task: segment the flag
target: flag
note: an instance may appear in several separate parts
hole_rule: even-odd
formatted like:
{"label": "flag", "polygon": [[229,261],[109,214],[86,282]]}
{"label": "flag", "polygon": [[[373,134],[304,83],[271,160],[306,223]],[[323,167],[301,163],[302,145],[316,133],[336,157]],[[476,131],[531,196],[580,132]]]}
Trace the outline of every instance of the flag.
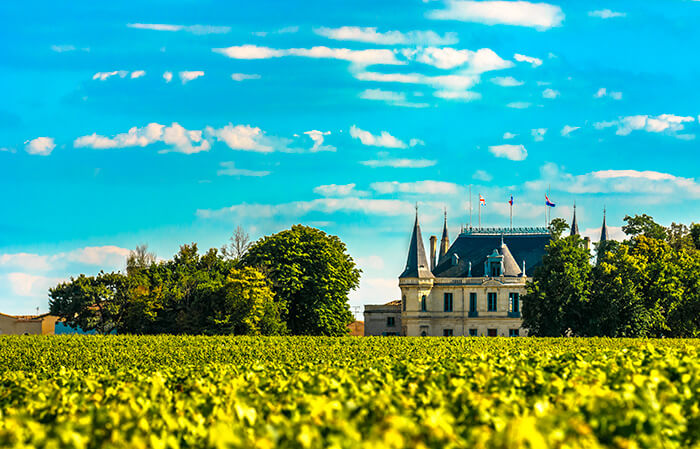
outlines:
{"label": "flag", "polygon": [[514,204],[513,197],[511,194],[510,200],[507,202],[512,206]]}
{"label": "flag", "polygon": [[482,206],[486,206],[486,202],[484,198],[480,195],[479,196],[479,204]]}
{"label": "flag", "polygon": [[555,207],[555,203],[551,202],[547,195],[548,194],[545,194],[545,198],[546,202],[545,201],[546,206],[553,207]]}

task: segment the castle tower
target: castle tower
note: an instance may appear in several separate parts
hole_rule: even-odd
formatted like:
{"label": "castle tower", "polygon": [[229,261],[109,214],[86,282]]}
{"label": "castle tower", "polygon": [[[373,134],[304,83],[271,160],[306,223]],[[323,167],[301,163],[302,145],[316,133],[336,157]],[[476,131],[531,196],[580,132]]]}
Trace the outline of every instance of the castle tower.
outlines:
{"label": "castle tower", "polygon": [[576,218],[576,205],[574,201],[573,212],[573,217],[571,225],[570,234],[571,236],[575,235],[579,235],[579,229]]}
{"label": "castle tower", "polygon": [[442,236],[440,246],[439,252],[438,265],[443,261],[443,259],[449,248],[449,239],[447,226],[446,215],[446,209],[444,215],[444,224]]}
{"label": "castle tower", "polygon": [[409,246],[407,261],[405,270],[398,278],[432,278],[434,277],[431,271],[426,255],[418,219],[418,213],[416,207],[416,216]]}

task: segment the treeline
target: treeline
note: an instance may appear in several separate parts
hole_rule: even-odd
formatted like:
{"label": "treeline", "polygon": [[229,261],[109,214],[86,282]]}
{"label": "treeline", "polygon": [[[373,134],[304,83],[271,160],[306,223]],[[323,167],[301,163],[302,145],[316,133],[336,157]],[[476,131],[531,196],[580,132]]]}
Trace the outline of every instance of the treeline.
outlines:
{"label": "treeline", "polygon": [[143,246],[133,251],[127,260],[126,272],[99,273],[95,276],[81,275],[50,290],[50,312],[64,319],[68,325],[101,333],[156,334],[202,334],[267,335],[299,334],[306,335],[346,335],[348,325],[353,319],[348,303],[348,293],[359,285],[360,272],[340,239],[314,228],[297,225],[288,230],[263,238],[252,244],[243,229],[238,227],[229,244],[220,249],[212,248],[200,256],[197,244],[183,245],[172,260],[160,261]]}
{"label": "treeline", "polygon": [[560,238],[568,226],[561,218],[553,223],[553,239],[547,248],[542,265],[535,270],[532,282],[528,284],[528,292],[523,298],[523,324],[531,335],[546,336],[675,337],[700,337],[700,224],[661,226],[648,215],[625,216],[626,225],[621,228],[628,238],[622,242],[608,241],[596,245],[595,257],[585,248],[583,240],[577,235]]}

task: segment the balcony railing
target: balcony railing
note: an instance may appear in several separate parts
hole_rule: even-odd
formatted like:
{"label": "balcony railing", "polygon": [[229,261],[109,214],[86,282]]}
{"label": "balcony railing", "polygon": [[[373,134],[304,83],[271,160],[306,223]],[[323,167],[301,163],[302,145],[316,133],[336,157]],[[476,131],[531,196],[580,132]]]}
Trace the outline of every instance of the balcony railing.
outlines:
{"label": "balcony railing", "polygon": [[521,317],[521,313],[519,312],[508,312],[508,317],[511,318],[519,318]]}
{"label": "balcony railing", "polygon": [[478,311],[469,311],[468,313],[468,317],[471,318],[475,318],[479,316],[479,315]]}

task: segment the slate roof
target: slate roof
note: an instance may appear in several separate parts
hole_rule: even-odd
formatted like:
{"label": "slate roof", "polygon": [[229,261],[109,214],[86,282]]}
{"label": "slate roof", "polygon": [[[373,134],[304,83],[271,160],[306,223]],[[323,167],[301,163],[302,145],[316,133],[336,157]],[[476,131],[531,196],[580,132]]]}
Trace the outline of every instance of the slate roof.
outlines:
{"label": "slate roof", "polygon": [[[471,273],[473,277],[484,277],[484,263],[493,250],[501,248],[501,235],[495,234],[474,234],[462,233],[454,242],[448,251],[443,261],[432,272],[437,277],[466,277],[468,272],[468,265],[471,260],[472,266]],[[541,264],[545,249],[550,240],[550,235],[546,233],[536,233],[538,234],[504,235],[503,240],[519,268],[524,260],[526,264],[526,274],[531,275],[536,267]],[[459,258],[456,266],[452,264],[452,256],[455,252]],[[506,267],[506,274],[510,271]]]}
{"label": "slate roof", "polygon": [[576,218],[576,205],[574,204],[573,218],[572,221],[570,234],[571,236],[575,235],[579,235],[579,229]]}
{"label": "slate roof", "polygon": [[606,213],[604,209],[603,225],[602,223],[600,242],[604,242],[610,240],[608,231],[606,225]]}
{"label": "slate roof", "polygon": [[409,249],[405,271],[398,278],[433,278],[425,251],[417,215],[416,216],[414,226],[409,246]]}
{"label": "slate roof", "polygon": [[446,217],[446,213],[445,212],[444,225],[440,245],[438,256],[438,264],[444,260],[444,256],[447,251],[449,247],[449,237],[448,233]]}

